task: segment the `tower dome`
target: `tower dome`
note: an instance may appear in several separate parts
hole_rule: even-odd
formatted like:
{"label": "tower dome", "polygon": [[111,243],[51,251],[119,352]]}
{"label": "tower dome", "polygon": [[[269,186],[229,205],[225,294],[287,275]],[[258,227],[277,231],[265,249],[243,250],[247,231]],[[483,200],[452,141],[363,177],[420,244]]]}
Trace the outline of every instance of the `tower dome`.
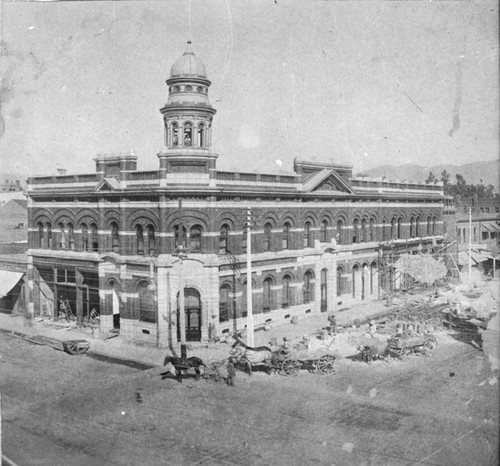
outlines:
{"label": "tower dome", "polygon": [[191,41],[188,41],[186,50],[182,56],[178,59],[175,62],[171,67],[170,78],[189,77],[196,77],[204,79],[207,79],[207,75],[205,66],[200,59],[196,57],[191,47]]}

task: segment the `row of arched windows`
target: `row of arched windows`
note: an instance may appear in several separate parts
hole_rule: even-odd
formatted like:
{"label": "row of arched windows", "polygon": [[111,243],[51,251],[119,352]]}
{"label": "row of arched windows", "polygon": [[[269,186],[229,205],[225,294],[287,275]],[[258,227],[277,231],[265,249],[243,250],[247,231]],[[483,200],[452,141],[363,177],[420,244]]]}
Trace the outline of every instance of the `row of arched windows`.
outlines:
{"label": "row of arched windows", "polygon": [[[307,304],[314,301],[314,275],[312,271],[306,271],[303,276],[302,281],[302,299],[300,303],[297,296],[292,293],[292,287],[293,277],[289,274],[285,274],[281,280],[281,291],[280,302],[278,302],[278,296],[273,293],[273,288],[276,284],[274,278],[269,276],[264,279],[262,283],[262,297],[261,302],[262,312],[266,313],[279,307],[284,309],[297,304]],[[232,286],[226,283],[220,287],[219,294],[219,322],[227,321],[233,317],[245,317],[247,314],[247,285],[245,281],[242,287],[242,292],[240,302],[240,312],[235,312],[237,305]],[[327,304],[327,269],[321,270],[321,282],[320,286],[321,296],[321,310],[326,312]]]}
{"label": "row of arched windows", "polygon": [[195,145],[198,147],[205,147],[206,143],[206,125],[202,122],[195,128],[191,122],[186,122],[181,126],[176,122],[172,122],[170,125],[168,145],[175,147],[181,146],[188,147]]}

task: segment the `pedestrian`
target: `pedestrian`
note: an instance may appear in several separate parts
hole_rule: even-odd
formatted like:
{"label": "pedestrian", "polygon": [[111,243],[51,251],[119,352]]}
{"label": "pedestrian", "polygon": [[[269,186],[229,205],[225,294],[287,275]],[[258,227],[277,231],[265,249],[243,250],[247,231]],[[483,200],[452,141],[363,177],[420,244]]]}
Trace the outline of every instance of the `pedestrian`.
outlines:
{"label": "pedestrian", "polygon": [[227,372],[228,373],[227,382],[228,386],[230,386],[234,387],[235,385],[235,379],[236,375],[234,363],[234,360],[231,358],[228,363]]}
{"label": "pedestrian", "polygon": [[332,314],[328,316],[329,324],[330,322],[329,332],[330,336],[335,334],[336,332],[336,319],[334,315]]}

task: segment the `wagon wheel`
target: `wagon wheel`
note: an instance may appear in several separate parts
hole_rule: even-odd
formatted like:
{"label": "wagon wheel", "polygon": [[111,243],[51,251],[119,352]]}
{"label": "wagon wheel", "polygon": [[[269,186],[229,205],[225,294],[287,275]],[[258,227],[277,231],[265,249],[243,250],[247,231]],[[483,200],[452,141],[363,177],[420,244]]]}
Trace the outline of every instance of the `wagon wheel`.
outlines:
{"label": "wagon wheel", "polygon": [[88,342],[84,340],[70,340],[72,341],[67,341],[63,342],[63,347],[66,352],[72,355],[81,355],[87,352],[90,346],[89,342]]}
{"label": "wagon wheel", "polygon": [[430,338],[425,341],[424,346],[426,349],[430,349],[431,350],[438,346],[436,339]]}
{"label": "wagon wheel", "polygon": [[284,376],[292,375],[297,376],[300,369],[301,365],[299,361],[291,359],[287,359],[282,362],[281,367],[281,374],[286,375]]}
{"label": "wagon wheel", "polygon": [[402,348],[401,352],[401,356],[404,357],[409,356],[415,354],[414,349],[414,348],[410,346],[406,346]]}
{"label": "wagon wheel", "polygon": [[335,359],[335,357],[331,355],[325,355],[316,361],[316,368],[320,373],[325,374],[331,374],[335,373],[334,365]]}

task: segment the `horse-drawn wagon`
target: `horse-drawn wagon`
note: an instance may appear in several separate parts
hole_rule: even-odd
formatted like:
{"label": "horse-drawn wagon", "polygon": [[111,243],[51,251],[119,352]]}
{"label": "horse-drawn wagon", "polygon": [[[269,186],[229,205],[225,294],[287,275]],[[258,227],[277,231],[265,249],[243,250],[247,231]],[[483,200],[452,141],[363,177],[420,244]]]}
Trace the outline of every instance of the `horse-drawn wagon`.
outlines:
{"label": "horse-drawn wagon", "polygon": [[303,349],[288,349],[281,347],[275,349],[268,346],[250,347],[237,337],[232,347],[231,356],[237,364],[244,365],[250,374],[259,366],[265,369],[270,373],[272,372],[287,376],[292,375],[297,375],[301,369],[306,369],[310,372],[316,372],[322,374],[331,374],[335,372],[334,366],[335,356],[330,352],[328,348],[320,348],[315,350]]}

